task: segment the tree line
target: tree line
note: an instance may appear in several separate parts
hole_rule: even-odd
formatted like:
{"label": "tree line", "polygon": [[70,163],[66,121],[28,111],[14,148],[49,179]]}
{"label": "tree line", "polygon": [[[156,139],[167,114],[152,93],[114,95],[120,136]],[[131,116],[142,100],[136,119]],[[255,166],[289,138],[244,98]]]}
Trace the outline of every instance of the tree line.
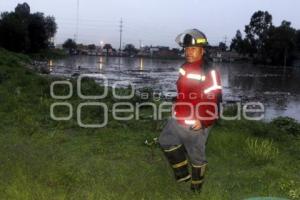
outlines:
{"label": "tree line", "polygon": [[[291,26],[291,22],[283,20],[279,26],[274,26],[272,20],[272,15],[266,11],[257,11],[252,16],[248,25],[245,26],[244,33],[245,31],[244,37],[240,30],[237,30],[236,34],[231,43],[230,49],[236,51],[241,54],[252,58],[254,62],[258,63],[280,65],[290,65],[300,51],[300,30],[297,30]],[[14,12],[4,12],[0,14],[0,47],[16,52],[29,53],[35,53],[41,50],[50,48],[53,44],[51,40],[57,32],[57,25],[53,16],[44,16],[42,12],[30,13],[30,6],[26,3],[16,5]],[[77,49],[77,45],[75,41],[71,39],[67,39],[64,44],[63,47],[70,50]],[[135,54],[138,50],[131,44],[127,44],[124,50],[128,51],[131,54]],[[102,49],[113,49],[108,43]],[[219,43],[222,49],[227,49],[226,44]]]}
{"label": "tree line", "polygon": [[230,47],[231,50],[234,50],[243,55],[248,56],[256,63],[270,64],[277,65],[291,65],[294,59],[296,54],[300,52],[300,30],[297,30],[291,26],[291,22],[283,20],[279,26],[274,26],[272,22],[272,15],[266,11],[256,11],[252,16],[249,24],[245,26],[245,38],[239,29],[235,36],[232,40]]}
{"label": "tree line", "polygon": [[[76,41],[70,38],[68,38],[63,44],[63,48],[68,50],[70,54],[74,53],[76,50],[81,49],[79,48],[83,46],[83,44],[77,44]],[[123,50],[122,51],[127,53],[130,55],[135,55],[138,53],[138,49],[132,44],[126,44]],[[117,52],[118,51],[114,48],[113,48],[111,44],[107,43],[101,48],[106,52],[107,56],[109,53],[109,51]],[[89,44],[87,46],[89,50],[94,50],[96,49],[96,45],[94,44]]]}
{"label": "tree line", "polygon": [[54,44],[50,41],[54,36],[57,30],[57,25],[54,17],[50,16],[44,16],[44,14],[40,12],[32,13],[30,11],[30,6],[26,3],[18,4],[13,12],[5,12],[1,13],[0,18],[0,47],[13,51],[17,52],[28,53],[35,53],[48,48]]}

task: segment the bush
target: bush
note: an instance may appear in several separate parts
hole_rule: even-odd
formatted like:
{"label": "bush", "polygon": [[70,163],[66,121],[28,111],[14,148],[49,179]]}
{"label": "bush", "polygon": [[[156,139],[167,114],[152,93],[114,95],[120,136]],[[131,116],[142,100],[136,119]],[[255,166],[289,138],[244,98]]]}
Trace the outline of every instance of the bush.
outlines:
{"label": "bush", "polygon": [[263,162],[270,161],[274,160],[277,156],[279,152],[278,148],[274,146],[273,141],[268,140],[264,140],[254,139],[248,138],[246,141],[245,150],[246,154],[250,157],[250,159],[256,162]]}
{"label": "bush", "polygon": [[288,134],[295,135],[300,135],[300,125],[295,119],[288,117],[280,117],[273,119],[270,123],[284,132]]}

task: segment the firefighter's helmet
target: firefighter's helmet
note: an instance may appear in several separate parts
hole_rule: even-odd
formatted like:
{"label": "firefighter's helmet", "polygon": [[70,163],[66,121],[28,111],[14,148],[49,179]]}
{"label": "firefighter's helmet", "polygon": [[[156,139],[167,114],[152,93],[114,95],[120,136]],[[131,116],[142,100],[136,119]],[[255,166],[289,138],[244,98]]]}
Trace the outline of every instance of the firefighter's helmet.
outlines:
{"label": "firefighter's helmet", "polygon": [[181,47],[197,46],[204,47],[208,44],[207,39],[204,33],[196,29],[189,29],[178,35],[175,40]]}

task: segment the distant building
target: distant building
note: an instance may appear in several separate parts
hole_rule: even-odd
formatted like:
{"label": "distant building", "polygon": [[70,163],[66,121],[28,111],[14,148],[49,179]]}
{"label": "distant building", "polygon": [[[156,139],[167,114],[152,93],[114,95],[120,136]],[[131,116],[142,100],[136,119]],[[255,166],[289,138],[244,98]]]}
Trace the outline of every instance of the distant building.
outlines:
{"label": "distant building", "polygon": [[157,47],[150,47],[150,56],[152,57],[158,54],[158,53],[160,49]]}
{"label": "distant building", "polygon": [[150,47],[146,46],[142,47],[141,47],[137,54],[137,56],[146,57],[150,57],[151,53],[150,55]]}
{"label": "distant building", "polygon": [[232,62],[238,60],[246,59],[248,58],[247,56],[243,56],[239,54],[235,51],[226,51],[222,50],[219,46],[208,46],[207,48],[208,58],[214,62]]}
{"label": "distant building", "polygon": [[160,58],[179,58],[181,57],[181,53],[179,49],[172,49],[171,51],[169,47],[161,46],[145,46],[141,48],[138,53],[137,56],[147,57]]}
{"label": "distant building", "polygon": [[63,49],[63,44],[57,44],[56,43],[55,48],[59,49]]}

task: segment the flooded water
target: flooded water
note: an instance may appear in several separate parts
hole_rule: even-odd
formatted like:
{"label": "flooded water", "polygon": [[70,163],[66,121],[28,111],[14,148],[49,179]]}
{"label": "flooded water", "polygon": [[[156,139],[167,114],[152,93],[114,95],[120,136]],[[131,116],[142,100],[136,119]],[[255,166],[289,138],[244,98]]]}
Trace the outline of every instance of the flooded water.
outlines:
{"label": "flooded water", "polygon": [[[243,101],[241,102],[258,101],[265,105],[265,119],[269,120],[274,117],[283,116],[290,116],[300,121],[300,68],[282,68],[267,66],[257,66],[249,64],[233,63],[213,63],[212,65],[221,71],[223,87],[223,101],[228,102]],[[127,58],[84,56],[75,56],[53,62],[54,67],[51,74],[61,76],[71,77],[73,75],[92,73],[105,75],[108,79],[108,85],[112,85],[117,81],[129,81],[134,84],[136,88],[149,87],[166,95],[171,96],[176,96],[176,81],[178,77],[178,69],[183,64],[184,60],[157,60],[141,58]],[[121,87],[129,84],[125,82],[117,85]]]}

